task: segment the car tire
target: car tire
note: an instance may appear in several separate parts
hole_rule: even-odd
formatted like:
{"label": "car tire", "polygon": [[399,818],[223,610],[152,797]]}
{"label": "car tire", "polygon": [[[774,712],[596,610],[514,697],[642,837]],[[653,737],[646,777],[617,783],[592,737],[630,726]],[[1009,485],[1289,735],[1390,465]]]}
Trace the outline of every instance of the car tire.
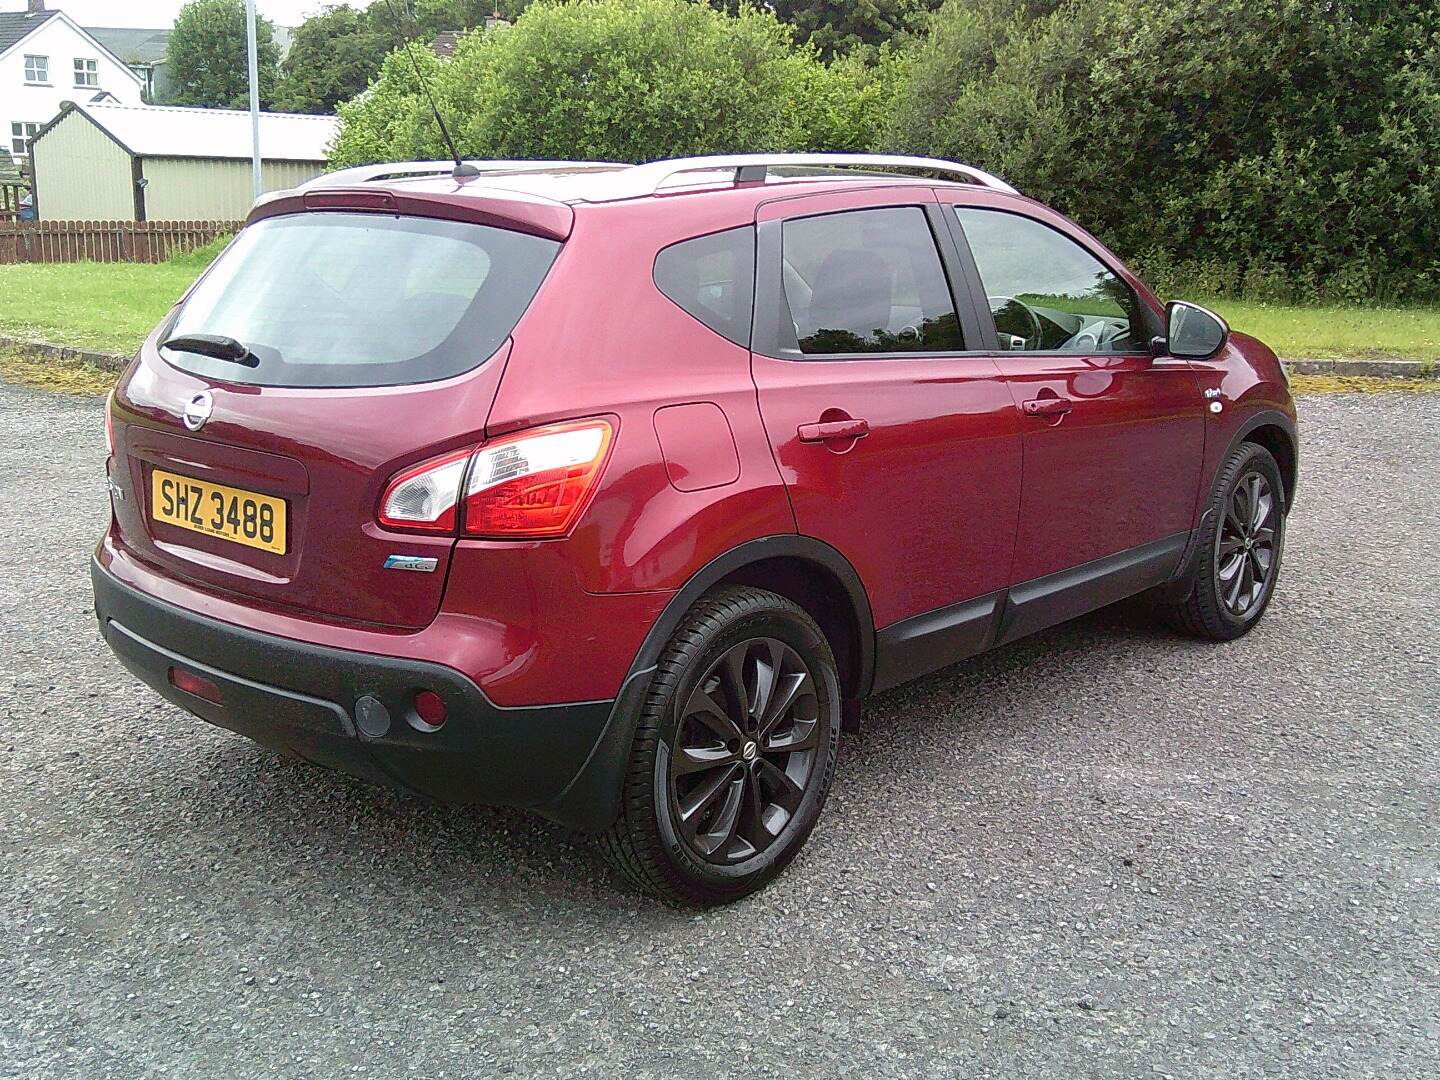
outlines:
{"label": "car tire", "polygon": [[774,593],[753,587],[723,587],[704,596],[687,614],[669,642],[654,674],[638,723],[624,784],[620,819],[599,839],[605,855],[638,889],[672,903],[705,906],[735,901],[763,887],[793,860],[821,814],[833,778],[842,714],[837,666],[825,635],[803,608]]}
{"label": "car tire", "polygon": [[1262,445],[1243,443],[1235,449],[1219,471],[1208,506],[1206,531],[1196,552],[1194,579],[1189,593],[1182,601],[1161,606],[1161,612],[1175,628],[1190,636],[1220,642],[1234,640],[1254,628],[1268,607],[1280,575],[1288,507],[1283,478],[1274,457]]}

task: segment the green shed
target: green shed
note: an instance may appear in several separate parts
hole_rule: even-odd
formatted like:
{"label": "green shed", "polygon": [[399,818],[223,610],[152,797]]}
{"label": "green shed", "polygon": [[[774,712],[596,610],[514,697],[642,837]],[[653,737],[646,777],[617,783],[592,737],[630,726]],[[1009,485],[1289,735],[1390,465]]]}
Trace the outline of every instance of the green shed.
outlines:
{"label": "green shed", "polygon": [[[42,221],[123,220],[187,220],[232,221],[244,218],[253,203],[250,114],[244,111],[65,102],[59,114],[35,133],[31,146],[37,214]],[[263,190],[294,188],[324,171],[327,151],[339,128],[336,117],[262,112],[260,138]]]}

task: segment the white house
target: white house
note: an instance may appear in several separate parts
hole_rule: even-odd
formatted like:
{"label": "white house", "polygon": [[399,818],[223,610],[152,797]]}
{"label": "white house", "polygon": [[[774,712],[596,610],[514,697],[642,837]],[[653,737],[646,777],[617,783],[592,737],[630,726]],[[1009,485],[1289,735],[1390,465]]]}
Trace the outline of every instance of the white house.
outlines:
{"label": "white house", "polygon": [[142,104],[143,79],[60,10],[47,10],[45,0],[26,0],[27,10],[0,13],[0,138],[16,160],[29,157],[29,138],[60,111],[61,101],[110,102],[131,105]]}

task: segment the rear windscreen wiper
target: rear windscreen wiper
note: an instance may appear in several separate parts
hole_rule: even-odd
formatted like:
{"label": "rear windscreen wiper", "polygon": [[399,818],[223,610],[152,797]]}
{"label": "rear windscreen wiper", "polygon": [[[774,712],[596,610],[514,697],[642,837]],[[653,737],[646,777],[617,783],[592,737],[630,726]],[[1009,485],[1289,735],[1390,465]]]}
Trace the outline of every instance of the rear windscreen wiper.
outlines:
{"label": "rear windscreen wiper", "polygon": [[249,367],[256,367],[261,360],[242,342],[230,336],[206,334],[190,334],[173,337],[161,343],[160,347],[203,355]]}

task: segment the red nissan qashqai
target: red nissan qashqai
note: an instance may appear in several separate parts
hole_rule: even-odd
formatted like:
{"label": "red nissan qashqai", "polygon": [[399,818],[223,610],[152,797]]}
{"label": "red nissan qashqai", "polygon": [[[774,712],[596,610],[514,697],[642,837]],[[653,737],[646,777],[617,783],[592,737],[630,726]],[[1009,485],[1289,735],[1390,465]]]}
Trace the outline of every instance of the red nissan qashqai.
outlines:
{"label": "red nissan qashqai", "polygon": [[1091,235],[983,171],[939,160],[859,155],[759,155],[622,164],[548,162],[413,163],[346,170],[260,200],[242,232],[159,325],[119,383],[107,412],[112,520],[93,561],[95,608],[104,637],[126,667],[174,704],[286,754],[449,802],[515,804],[592,834],[637,886],[675,902],[722,903],[760,888],[794,857],[818,819],[834,774],[838,739],[866,696],[1125,597],[1147,592],[1187,632],[1220,642],[1242,635],[1262,617],[1276,585],[1297,470],[1296,413],[1276,355],[1196,305],[1161,302]]}

